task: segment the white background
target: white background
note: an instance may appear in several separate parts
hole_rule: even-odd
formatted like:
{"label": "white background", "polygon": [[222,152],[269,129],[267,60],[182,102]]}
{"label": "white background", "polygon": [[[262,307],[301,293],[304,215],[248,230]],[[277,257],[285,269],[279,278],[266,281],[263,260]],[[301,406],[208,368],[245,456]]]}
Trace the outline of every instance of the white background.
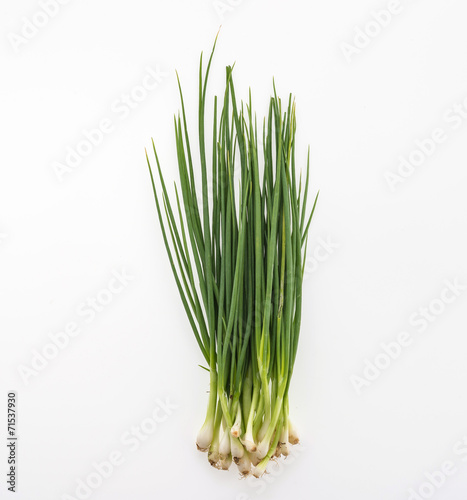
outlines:
{"label": "white background", "polygon": [[[440,297],[446,280],[467,284],[466,191],[467,176],[466,123],[448,121],[456,102],[465,114],[463,100],[467,97],[466,8],[460,0],[401,0],[398,11],[378,35],[361,43],[361,51],[345,58],[342,43],[354,44],[357,29],[374,29],[372,12],[386,9],[389,2],[364,0],[316,2],[250,0],[214,3],[210,0],[71,1],[15,51],[12,34],[20,35],[27,17],[30,21],[42,9],[36,0],[1,0],[0,161],[0,433],[2,441],[0,498],[24,500],[59,500],[75,493],[78,481],[93,472],[93,462],[105,461],[113,450],[120,450],[126,461],[88,497],[103,500],[166,498],[226,499],[285,498],[328,500],[404,500],[421,487],[425,496],[445,500],[464,500],[467,486],[467,465],[455,444],[467,435],[466,290],[420,333],[409,320],[421,307]],[[220,23],[222,27],[208,94],[221,93],[225,65],[235,63],[237,95],[245,100],[250,84],[258,112],[266,110],[274,75],[278,91],[285,99],[291,91],[297,98],[298,132],[297,157],[304,166],[308,143],[312,152],[312,191],[321,190],[320,201],[312,227],[304,289],[304,312],[301,341],[291,392],[291,413],[300,430],[301,444],[293,456],[260,481],[239,480],[237,473],[215,471],[193,445],[207,403],[208,375],[196,365],[202,361],[174,284],[160,233],[144,155],[154,136],[166,176],[175,178],[176,166],[172,119],[179,106],[174,69],[181,74],[191,126],[195,124],[198,58],[201,51],[209,52]],[[9,389],[18,391],[19,439],[18,493],[6,492],[6,400]],[[78,166],[59,180],[53,166],[83,139],[83,129],[91,130],[107,117],[115,128]],[[363,375],[365,359],[372,360],[404,330],[413,341],[389,367],[358,393],[350,377]],[[397,172],[400,155],[406,157],[437,128],[443,128],[447,139],[391,191],[384,172]],[[69,321],[78,323],[81,331],[46,367],[26,379],[19,372]],[[158,398],[178,406],[134,452],[121,443],[121,435],[152,414]],[[91,322],[76,312],[79,305],[105,288],[115,272],[123,269],[134,278]],[[148,65],[168,74],[124,119],[111,105],[143,82]],[[438,490],[422,484],[449,459],[457,470]],[[315,250],[328,240],[334,245],[331,251],[318,250],[321,262],[312,260]]]}

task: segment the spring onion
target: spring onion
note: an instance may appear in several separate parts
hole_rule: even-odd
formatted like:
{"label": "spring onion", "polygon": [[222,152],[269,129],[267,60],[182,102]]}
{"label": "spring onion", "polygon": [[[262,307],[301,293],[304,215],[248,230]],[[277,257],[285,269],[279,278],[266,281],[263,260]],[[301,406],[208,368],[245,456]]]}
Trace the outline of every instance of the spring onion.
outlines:
{"label": "spring onion", "polygon": [[[175,116],[174,123],[179,179],[175,186],[175,203],[170,199],[154,143],[152,144],[160,185],[157,189],[149,158],[146,153],[159,221],[170,264],[189,322],[210,374],[210,388],[206,417],[196,440],[198,450],[207,451],[210,464],[225,471],[234,461],[242,475],[252,474],[260,478],[272,457],[289,454],[288,442],[296,445],[299,441],[298,434],[289,417],[289,389],[297,352],[302,312],[302,286],[308,229],[318,200],[319,191],[307,216],[307,197],[309,182],[309,150],[304,186],[301,177],[297,179],[295,164],[296,115],[294,99],[290,95],[284,110],[275,88],[262,127],[262,146],[258,141],[257,119],[252,106],[251,89],[247,104],[238,103],[235,92],[232,67],[227,65],[225,90],[218,107],[217,95],[213,101],[212,151],[207,151],[205,123],[207,84],[215,47],[215,42],[205,71],[202,53],[200,58],[198,123],[199,161],[193,158],[181,85],[177,75],[181,104],[181,115]],[[201,175],[201,194],[196,183],[195,164]],[[234,177],[237,163],[239,177]]]}

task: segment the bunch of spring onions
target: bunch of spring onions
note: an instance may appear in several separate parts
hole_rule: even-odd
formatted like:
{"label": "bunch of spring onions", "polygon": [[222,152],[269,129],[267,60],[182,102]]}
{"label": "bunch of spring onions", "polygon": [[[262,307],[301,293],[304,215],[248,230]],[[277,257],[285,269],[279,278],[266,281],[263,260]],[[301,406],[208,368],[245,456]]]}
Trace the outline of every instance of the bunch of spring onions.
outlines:
{"label": "bunch of spring onions", "polygon": [[[161,189],[158,195],[152,170],[148,161],[159,221],[173,274],[190,324],[210,374],[210,390],[206,419],[197,437],[197,449],[208,452],[209,463],[226,471],[234,461],[242,474],[261,477],[271,458],[289,454],[289,443],[296,444],[300,439],[289,418],[289,388],[298,346],[302,309],[302,285],[308,230],[317,200],[317,194],[310,215],[306,215],[309,174],[309,156],[304,186],[295,171],[295,104],[290,95],[285,111],[275,91],[269,102],[269,112],[262,125],[262,147],[258,142],[257,120],[252,108],[251,91],[247,106],[237,103],[231,67],[227,67],[225,91],[221,103],[214,97],[213,104],[212,149],[206,150],[205,108],[208,77],[214,51],[214,47],[204,74],[201,54],[199,80],[199,159],[193,158],[180,82],[181,114],[175,117],[175,133],[180,183],[174,187],[176,203],[171,203],[153,141]],[[201,172],[202,194],[196,191],[195,170]],[[234,181],[235,164],[241,170]]]}

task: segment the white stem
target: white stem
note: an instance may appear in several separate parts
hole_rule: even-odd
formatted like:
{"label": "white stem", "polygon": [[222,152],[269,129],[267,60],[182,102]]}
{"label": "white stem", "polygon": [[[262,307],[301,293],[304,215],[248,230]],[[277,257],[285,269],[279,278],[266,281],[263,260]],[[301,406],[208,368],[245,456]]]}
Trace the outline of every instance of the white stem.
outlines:
{"label": "white stem", "polygon": [[210,451],[209,450],[208,457],[209,462],[213,467],[218,468],[219,456],[219,454],[217,450],[212,452]]}
{"label": "white stem", "polygon": [[295,445],[299,443],[299,438],[297,430],[290,419],[289,417],[288,422],[288,440],[290,444]]}
{"label": "white stem", "polygon": [[240,442],[238,438],[233,438],[235,437],[230,436],[230,441],[232,457],[235,463],[239,463],[237,462],[243,457],[244,453],[244,449]]}
{"label": "white stem", "polygon": [[208,459],[211,465],[214,467],[218,468],[219,456],[219,439],[218,435],[214,436],[213,440],[209,449],[208,455]]}
{"label": "white stem", "polygon": [[245,476],[249,474],[250,473],[251,465],[251,461],[248,453],[246,452],[245,452],[242,458],[239,459],[237,463],[238,468],[240,473]]}
{"label": "white stem", "polygon": [[198,434],[196,442],[198,450],[203,451],[203,452],[207,451],[211,443],[213,438],[214,426],[214,418],[208,418],[203,425]]}
{"label": "white stem", "polygon": [[219,451],[220,459],[221,461],[225,460],[230,453],[230,433],[227,428],[224,431],[222,438],[220,442]]}
{"label": "white stem", "polygon": [[227,470],[229,469],[232,462],[232,457],[230,454],[226,457],[220,460],[219,465],[221,470]]}
{"label": "white stem", "polygon": [[237,413],[236,419],[231,429],[231,433],[233,437],[237,438],[240,436],[241,426],[242,419],[241,408],[240,404],[238,404]]}
{"label": "white stem", "polygon": [[289,455],[288,438],[289,440],[288,425],[284,425],[281,434],[279,442],[280,452],[281,455],[287,456]]}
{"label": "white stem", "polygon": [[247,431],[244,436],[244,437],[241,441],[243,445],[244,445],[248,452],[253,453],[257,450],[257,446],[254,440],[251,429],[247,429]]}

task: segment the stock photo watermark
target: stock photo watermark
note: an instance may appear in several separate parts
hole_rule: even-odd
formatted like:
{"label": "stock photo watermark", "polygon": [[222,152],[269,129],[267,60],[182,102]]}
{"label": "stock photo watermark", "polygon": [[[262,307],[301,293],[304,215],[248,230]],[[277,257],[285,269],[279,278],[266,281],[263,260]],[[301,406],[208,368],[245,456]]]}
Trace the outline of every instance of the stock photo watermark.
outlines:
{"label": "stock photo watermark", "polygon": [[451,449],[452,459],[445,460],[434,470],[427,471],[423,473],[424,479],[414,488],[409,488],[407,500],[426,500],[432,498],[444,485],[448,483],[450,477],[456,475],[467,461],[467,436],[464,436],[455,443]]}
{"label": "stock photo watermark", "polygon": [[438,151],[439,147],[445,143],[449,138],[450,134],[458,130],[465,124],[467,117],[467,96],[460,102],[456,102],[446,109],[443,113],[442,124],[434,128],[426,136],[414,141],[415,146],[410,152],[398,157],[398,167],[394,170],[388,170],[384,172],[384,177],[390,190],[394,192],[398,185],[403,184]]}
{"label": "stock photo watermark", "polygon": [[31,358],[27,364],[20,364],[17,369],[20,376],[23,382],[26,386],[35,378],[46,369],[49,364],[59,356],[61,352],[69,346],[75,338],[79,336],[84,330],[84,325],[89,325],[95,320],[97,316],[107,309],[117,296],[123,292],[135,277],[129,274],[123,267],[121,270],[111,270],[111,277],[108,281],[106,287],[102,288],[96,293],[87,297],[75,307],[75,313],[83,321],[77,320],[68,322],[60,331],[47,333],[48,341],[38,348],[33,350]]}
{"label": "stock photo watermark", "polygon": [[157,65],[153,68],[149,66],[145,68],[145,74],[141,81],[129,90],[122,93],[110,104],[110,113],[102,118],[96,125],[90,128],[83,129],[79,140],[72,146],[67,146],[63,160],[52,162],[52,168],[58,180],[61,182],[81,165],[84,159],[92,154],[94,150],[104,142],[106,137],[117,129],[119,123],[127,119],[131,112],[147,99],[151,92],[158,88],[164,79],[169,75]]}
{"label": "stock photo watermark", "polygon": [[17,395],[16,391],[9,391],[7,395],[7,445],[7,489],[11,492],[16,492],[17,482],[18,445],[17,443],[18,439],[17,432]]}
{"label": "stock photo watermark", "polygon": [[403,12],[404,8],[403,2],[399,0],[390,0],[383,9],[377,10],[373,10],[370,14],[369,19],[361,25],[354,27],[352,37],[350,42],[344,41],[340,43],[340,48],[343,55],[349,64],[352,62],[354,56],[359,55],[389,26],[390,26],[394,19]]}
{"label": "stock photo watermark", "polygon": [[239,6],[244,3],[244,0],[213,0],[212,5],[220,21],[224,21],[227,15],[234,11]]}
{"label": "stock photo watermark", "polygon": [[308,251],[304,267],[304,273],[303,282],[312,274],[317,271],[319,267],[331,257],[342,245],[334,240],[329,236],[324,238],[318,237],[312,248]]}
{"label": "stock photo watermark", "polygon": [[26,45],[39,34],[41,30],[49,24],[49,22],[59,14],[63,6],[69,4],[71,0],[38,0],[39,9],[30,17],[22,17],[21,22],[21,27],[18,32],[11,32],[7,34],[7,38],[11,46],[15,52],[19,52],[22,47]]}
{"label": "stock photo watermark", "polygon": [[93,461],[87,469],[91,471],[83,476],[75,479],[75,485],[71,494],[66,493],[61,496],[61,500],[85,500],[91,497],[95,491],[99,489],[128,459],[131,454],[136,452],[141,446],[145,442],[157,431],[162,423],[178,409],[178,405],[171,402],[169,398],[165,398],[165,401],[156,398],[156,404],[150,414],[135,425],[133,425],[127,429],[120,435],[119,442],[119,446],[108,453],[98,461]]}
{"label": "stock photo watermark", "polygon": [[449,305],[457,301],[462,294],[467,290],[467,285],[459,283],[459,278],[451,280],[445,280],[444,286],[438,296],[434,298],[427,304],[421,306],[409,316],[409,324],[412,328],[411,332],[408,329],[401,332],[391,340],[385,343],[381,343],[379,352],[371,359],[365,358],[363,362],[364,366],[360,374],[352,374],[350,380],[357,394],[361,396],[363,389],[369,387],[400,358],[405,349],[413,344],[416,339],[415,333],[422,333],[426,331],[430,325],[436,321],[449,307]]}

